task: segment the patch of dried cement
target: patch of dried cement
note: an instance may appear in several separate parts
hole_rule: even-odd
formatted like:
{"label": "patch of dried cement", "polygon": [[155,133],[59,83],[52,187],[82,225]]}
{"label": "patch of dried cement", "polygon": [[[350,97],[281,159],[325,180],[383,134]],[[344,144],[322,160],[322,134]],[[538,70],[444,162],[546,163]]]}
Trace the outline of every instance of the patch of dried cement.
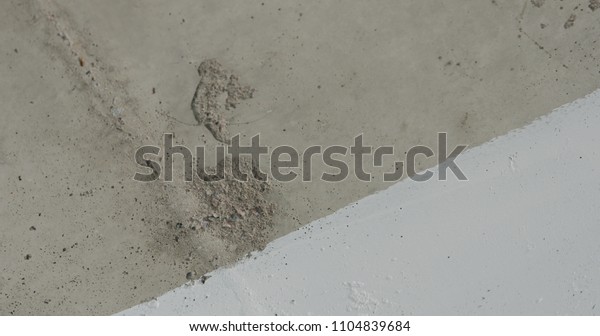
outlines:
{"label": "patch of dried cement", "polygon": [[225,94],[225,108],[227,109],[236,107],[239,101],[251,98],[254,92],[252,87],[239,85],[239,78],[228,71],[215,59],[210,59],[201,63],[198,69],[200,80],[193,98],[191,106],[195,118],[199,125],[204,125],[213,135],[218,141],[229,144],[230,138],[227,128],[227,122],[222,113],[220,99]]}
{"label": "patch of dried cement", "polygon": [[575,14],[571,14],[567,20],[564,25],[564,28],[567,29],[571,28],[574,24],[576,19],[576,15]]}

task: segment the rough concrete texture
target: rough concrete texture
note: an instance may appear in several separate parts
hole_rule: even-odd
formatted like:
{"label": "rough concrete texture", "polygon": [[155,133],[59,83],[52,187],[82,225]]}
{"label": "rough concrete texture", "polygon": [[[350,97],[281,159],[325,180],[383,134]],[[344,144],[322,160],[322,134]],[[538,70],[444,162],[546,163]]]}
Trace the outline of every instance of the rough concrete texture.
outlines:
{"label": "rough concrete texture", "polygon": [[[460,143],[475,145],[527,123],[546,112],[596,89],[600,80],[599,25],[600,14],[594,1],[465,1],[450,4],[431,0],[393,1],[236,1],[232,2],[180,0],[170,1],[7,1],[0,2],[0,95],[2,103],[0,116],[0,314],[107,314],[117,312],[168,290],[209,271],[232,262],[245,253],[234,243],[209,229],[181,238],[178,230],[188,227],[201,206],[191,186],[177,178],[173,183],[141,183],[131,180],[138,168],[132,155],[140,145],[160,144],[164,132],[174,132],[176,144],[213,146],[218,143],[207,128],[198,126],[190,107],[199,81],[197,69],[202,61],[215,58],[245,84],[255,89],[253,97],[224,112],[230,134],[242,133],[244,141],[260,132],[262,143],[270,146],[286,144],[301,149],[314,145],[350,145],[355,135],[363,133],[367,145],[395,145],[399,154],[418,144],[436,147],[437,132],[448,132],[451,146]],[[369,183],[349,179],[339,184],[297,182],[273,185],[265,199],[273,200],[277,209],[270,228],[261,234],[266,242],[386,186],[378,178]],[[421,169],[435,164],[434,158],[420,162]]]}

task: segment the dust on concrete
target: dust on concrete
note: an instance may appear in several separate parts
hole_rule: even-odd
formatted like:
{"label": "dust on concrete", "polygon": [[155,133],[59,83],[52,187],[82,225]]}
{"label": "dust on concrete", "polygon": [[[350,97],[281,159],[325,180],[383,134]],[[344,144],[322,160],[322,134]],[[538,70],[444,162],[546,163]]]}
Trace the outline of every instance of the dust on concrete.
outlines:
{"label": "dust on concrete", "polygon": [[588,7],[593,11],[600,9],[600,0],[589,0],[589,5]]}
{"label": "dust on concrete", "polygon": [[191,106],[195,118],[199,125],[204,125],[218,141],[229,144],[230,138],[227,128],[227,121],[223,114],[221,101],[225,98],[225,109],[235,108],[240,100],[251,99],[255,90],[248,86],[240,85],[238,77],[228,71],[215,59],[210,59],[202,62],[198,68],[198,72],[200,80],[193,98]]}
{"label": "dust on concrete", "polygon": [[[152,250],[159,255],[169,255],[180,264],[178,279],[199,280],[206,272],[234,262],[250,252],[263,249],[269,241],[274,224],[274,217],[277,213],[271,186],[268,181],[256,178],[255,167],[250,159],[244,158],[234,161],[228,158],[220,162],[216,167],[207,168],[207,174],[183,186],[164,186],[165,190],[163,199],[173,210],[150,225],[153,238]],[[239,162],[239,172],[249,177],[244,181],[240,179],[240,175],[232,172]]]}
{"label": "dust on concrete", "polygon": [[[213,172],[223,171],[224,175],[222,180],[212,182],[203,180],[194,181],[193,188],[203,207],[198,209],[198,213],[192,219],[200,228],[230,243],[239,252],[244,253],[263,248],[267,242],[266,233],[273,225],[273,217],[275,213],[275,205],[269,198],[271,187],[270,183],[255,176],[255,167],[250,159],[227,159],[220,162]],[[239,166],[241,172],[246,175],[246,182],[237,178],[233,172],[233,165]]]}

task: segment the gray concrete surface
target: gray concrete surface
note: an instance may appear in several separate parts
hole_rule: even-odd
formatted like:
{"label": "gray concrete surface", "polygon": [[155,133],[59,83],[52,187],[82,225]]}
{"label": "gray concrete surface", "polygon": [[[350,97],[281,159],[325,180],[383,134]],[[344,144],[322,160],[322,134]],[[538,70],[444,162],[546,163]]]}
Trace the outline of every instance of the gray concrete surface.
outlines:
{"label": "gray concrete surface", "polygon": [[[195,122],[189,106],[198,82],[197,65],[206,58],[216,58],[257,90],[253,99],[244,102],[229,116],[234,124],[230,130],[249,136],[259,133],[267,146],[286,144],[302,149],[314,144],[350,145],[354,136],[362,132],[371,145],[394,145],[402,152],[415,145],[434,145],[437,132],[448,132],[451,144],[476,145],[528,123],[554,108],[597,89],[600,75],[598,44],[600,10],[592,11],[586,1],[547,1],[540,8],[527,1],[466,1],[446,3],[435,1],[230,1],[87,1],[5,1],[0,4],[0,99],[0,184],[0,314],[111,314],[185,283],[187,271],[200,274],[231,263],[242,255],[236,246],[205,233],[175,241],[174,222],[187,222],[197,206],[186,184],[140,184],[130,179],[137,169],[132,155],[139,145],[158,144],[164,131],[175,132],[177,143],[195,146],[216,144],[207,130],[172,121]],[[267,239],[275,238],[386,186],[382,181],[363,182],[349,180],[335,184],[297,182],[273,186],[279,210]],[[114,107],[124,112],[119,120],[113,116]],[[434,160],[420,162],[422,168],[435,164]]]}

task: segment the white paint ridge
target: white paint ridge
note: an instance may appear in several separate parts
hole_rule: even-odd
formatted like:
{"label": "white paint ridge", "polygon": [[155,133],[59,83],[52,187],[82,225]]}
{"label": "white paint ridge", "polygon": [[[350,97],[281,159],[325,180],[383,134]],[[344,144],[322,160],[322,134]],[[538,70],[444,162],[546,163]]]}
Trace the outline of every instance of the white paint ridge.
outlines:
{"label": "white paint ridge", "polygon": [[214,271],[206,282],[180,287],[152,301],[124,311],[122,315],[395,315],[597,315],[600,310],[600,175],[597,167],[600,162],[600,90],[559,109],[527,126],[472,149],[457,157],[457,162],[470,181],[430,181],[426,182],[402,181],[383,191],[365,198],[271,243],[266,249],[231,267]]}

